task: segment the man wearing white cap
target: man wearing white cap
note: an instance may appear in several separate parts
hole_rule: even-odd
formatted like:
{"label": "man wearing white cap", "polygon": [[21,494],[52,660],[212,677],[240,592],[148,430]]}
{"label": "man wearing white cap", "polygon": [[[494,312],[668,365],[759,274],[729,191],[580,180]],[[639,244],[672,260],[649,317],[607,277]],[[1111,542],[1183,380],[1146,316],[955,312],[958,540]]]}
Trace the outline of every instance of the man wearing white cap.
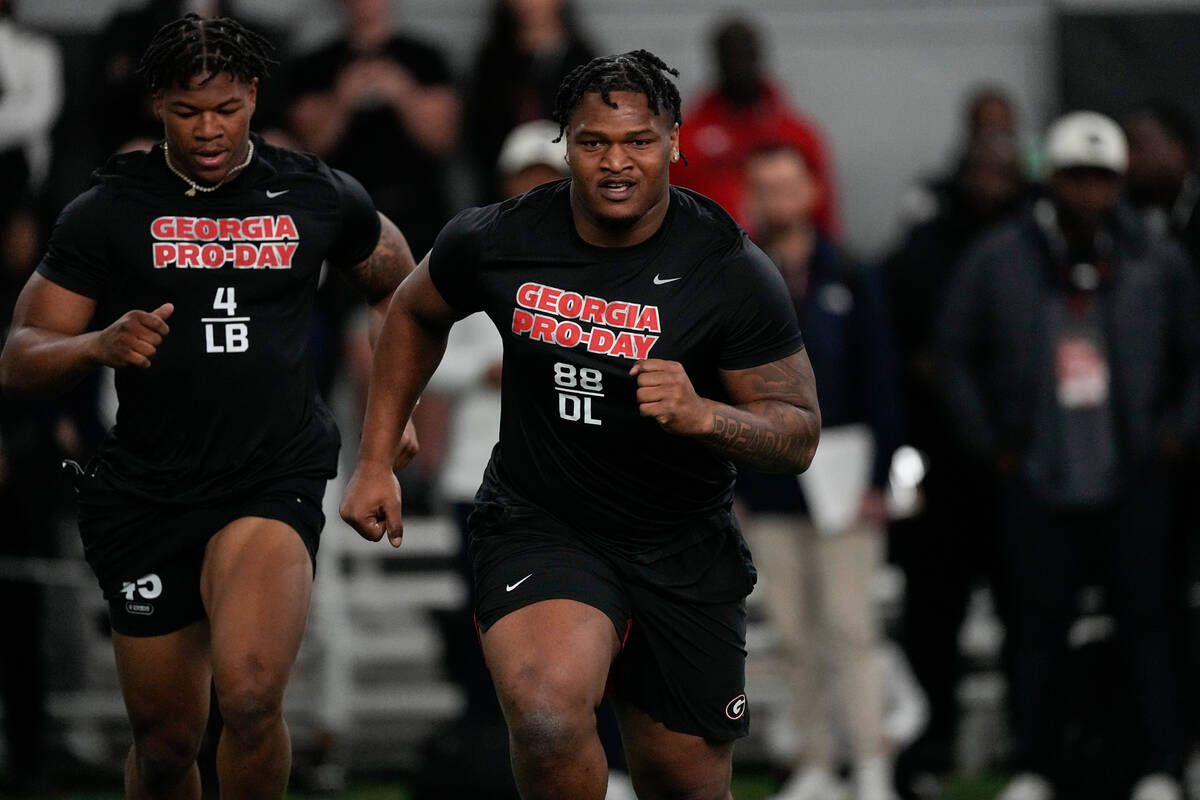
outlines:
{"label": "man wearing white cap", "polygon": [[980,241],[968,254],[948,294],[939,332],[947,394],[954,422],[979,458],[994,467],[1001,498],[1000,550],[1010,598],[1011,708],[1018,774],[999,797],[1003,800],[1048,800],[1079,795],[1079,787],[1055,786],[1065,722],[1067,631],[1076,614],[1079,589],[1085,579],[1102,582],[1106,606],[1116,619],[1117,641],[1128,676],[1114,697],[1129,698],[1131,760],[1139,778],[1130,789],[1133,800],[1179,800],[1179,749],[1174,730],[1173,656],[1168,628],[1167,475],[1184,444],[1195,438],[1200,404],[1200,291],[1180,249],[1150,234],[1117,200],[1128,156],[1124,135],[1114,121],[1093,112],[1074,112],[1054,121],[1046,136],[1047,198]]}
{"label": "man wearing white cap", "polygon": [[497,173],[504,197],[512,197],[523,193],[543,183],[568,177],[569,171],[566,161],[566,143],[558,136],[558,125],[552,121],[541,119],[527,122],[517,126],[507,135],[501,147],[497,162]]}

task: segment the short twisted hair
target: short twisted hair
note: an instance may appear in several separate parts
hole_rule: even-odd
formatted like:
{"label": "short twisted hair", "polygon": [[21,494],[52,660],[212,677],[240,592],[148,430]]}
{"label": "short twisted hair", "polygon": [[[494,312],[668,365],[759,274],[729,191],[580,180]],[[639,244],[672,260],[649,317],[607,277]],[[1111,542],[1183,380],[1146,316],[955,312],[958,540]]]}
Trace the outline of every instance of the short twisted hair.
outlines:
{"label": "short twisted hair", "polygon": [[610,93],[618,91],[628,91],[645,94],[651,113],[668,112],[676,124],[682,123],[680,94],[675,84],[667,75],[678,77],[679,72],[666,64],[657,56],[643,48],[622,54],[598,57],[583,65],[577,67],[565,76],[557,92],[552,119],[560,125],[559,140],[566,128],[570,116],[588,92],[599,92],[603,102],[616,109],[617,104],[611,100]]}
{"label": "short twisted hair", "polygon": [[148,46],[138,66],[138,72],[145,80],[152,91],[174,86],[186,87],[195,76],[202,76],[201,84],[224,72],[247,82],[267,76],[270,66],[278,63],[273,59],[274,48],[266,38],[230,18],[205,19],[194,13],[189,14],[160,28]]}

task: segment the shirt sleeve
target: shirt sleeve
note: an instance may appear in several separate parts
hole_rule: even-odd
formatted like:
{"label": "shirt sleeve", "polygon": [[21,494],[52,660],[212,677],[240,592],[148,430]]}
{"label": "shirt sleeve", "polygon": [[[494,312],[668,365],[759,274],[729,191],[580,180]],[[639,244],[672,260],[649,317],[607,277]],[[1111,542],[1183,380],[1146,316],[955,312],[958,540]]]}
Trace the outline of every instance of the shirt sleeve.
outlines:
{"label": "shirt sleeve", "polygon": [[772,362],[790,356],[804,347],[795,312],[785,283],[778,270],[766,255],[743,234],[741,246],[735,250],[722,269],[725,276],[724,334],[719,357],[719,366],[723,369],[744,369]]}
{"label": "shirt sleeve", "polygon": [[327,256],[328,261],[335,267],[343,267],[357,264],[366,259],[374,250],[380,239],[381,225],[377,211],[368,193],[356,179],[339,170],[331,170],[335,187],[339,198],[342,229],[340,236],[331,246]]}
{"label": "shirt sleeve", "polygon": [[487,208],[470,208],[460,213],[444,226],[437,238],[429,255],[429,273],[435,286],[446,302],[459,311],[469,313],[483,309],[478,277],[483,251],[484,235],[494,214]]}
{"label": "shirt sleeve", "polygon": [[76,198],[62,210],[52,230],[46,253],[36,271],[49,280],[73,292],[94,299],[99,299],[111,277],[112,270],[107,234],[109,227],[107,223],[109,201],[99,187],[94,187]]}

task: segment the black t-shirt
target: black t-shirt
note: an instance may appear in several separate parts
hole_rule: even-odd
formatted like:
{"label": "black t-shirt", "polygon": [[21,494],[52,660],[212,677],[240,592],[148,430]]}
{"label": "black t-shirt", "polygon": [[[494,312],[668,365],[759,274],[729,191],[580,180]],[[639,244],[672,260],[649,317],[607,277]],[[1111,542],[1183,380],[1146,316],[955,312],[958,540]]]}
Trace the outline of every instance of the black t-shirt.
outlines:
{"label": "black t-shirt", "polygon": [[[335,149],[327,157],[328,163],[351,174],[365,186],[378,208],[401,228],[419,259],[429,247],[440,228],[449,216],[444,159],[430,154],[410,136],[392,108],[381,102],[363,104],[354,111]],[[452,73],[442,53],[430,44],[408,36],[394,35],[375,51],[355,51],[347,40],[337,40],[301,59],[289,69],[287,79],[289,95],[294,99],[305,94],[332,90],[344,69],[357,61],[386,60],[406,71],[422,87],[452,86]]]}
{"label": "black t-shirt", "polygon": [[504,337],[501,432],[488,474],[505,491],[590,535],[637,554],[673,545],[692,521],[730,507],[735,470],[732,463],[693,438],[669,434],[637,411],[636,380],[627,373],[637,360],[649,357],[681,362],[700,397],[727,400],[717,370],[749,368],[789,356],[803,347],[793,307],[778,270],[716,203],[689,191],[672,187],[668,213],[661,228],[648,240],[630,248],[601,248],[587,244],[576,233],[569,208],[570,179],[548,184],[504,203],[462,211],[441,232],[430,257],[431,278],[448,303],[464,313],[484,309]]}
{"label": "black t-shirt", "polygon": [[310,320],[321,264],[346,265],[364,260],[379,242],[379,219],[368,196],[352,178],[332,170],[313,157],[268,146],[255,137],[256,156],[244,172],[214,192],[185,196],[186,184],[167,169],[162,149],[116,156],[96,173],[94,186],[66,206],[53,229],[47,253],[37,270],[49,280],[98,302],[93,326],[101,329],[132,309],[151,311],[168,301],[175,305],[168,333],[148,369],[129,367],[116,370],[117,423],[100,453],[112,486],[127,494],[157,501],[188,503],[217,500],[260,484],[295,475],[333,476],[339,438],[330,413],[316,394],[308,356]]}

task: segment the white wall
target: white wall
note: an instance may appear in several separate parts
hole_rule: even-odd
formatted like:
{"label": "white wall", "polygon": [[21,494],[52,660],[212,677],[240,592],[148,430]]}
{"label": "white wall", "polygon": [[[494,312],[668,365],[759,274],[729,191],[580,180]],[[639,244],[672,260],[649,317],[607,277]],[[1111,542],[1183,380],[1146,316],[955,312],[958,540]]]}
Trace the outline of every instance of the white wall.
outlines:
{"label": "white wall", "polygon": [[[686,102],[709,76],[706,34],[714,18],[735,7],[759,22],[767,32],[770,64],[791,90],[793,101],[823,125],[833,146],[849,241],[861,252],[874,255],[893,237],[897,198],[913,176],[941,169],[952,153],[963,96],[972,86],[984,81],[1007,85],[1017,97],[1026,133],[1036,134],[1054,112],[1051,16],[1054,0],[738,0],[575,0],[581,20],[601,49],[613,51],[647,47],[681,70],[680,85]],[[460,70],[467,65],[491,0],[394,0],[402,23],[442,43]],[[246,15],[292,30],[301,43],[311,43],[337,29],[337,0],[238,0]],[[52,29],[94,28],[114,8],[137,4],[128,0],[22,0],[21,18]],[[1157,0],[1172,8],[1200,6],[1196,1]]]}

